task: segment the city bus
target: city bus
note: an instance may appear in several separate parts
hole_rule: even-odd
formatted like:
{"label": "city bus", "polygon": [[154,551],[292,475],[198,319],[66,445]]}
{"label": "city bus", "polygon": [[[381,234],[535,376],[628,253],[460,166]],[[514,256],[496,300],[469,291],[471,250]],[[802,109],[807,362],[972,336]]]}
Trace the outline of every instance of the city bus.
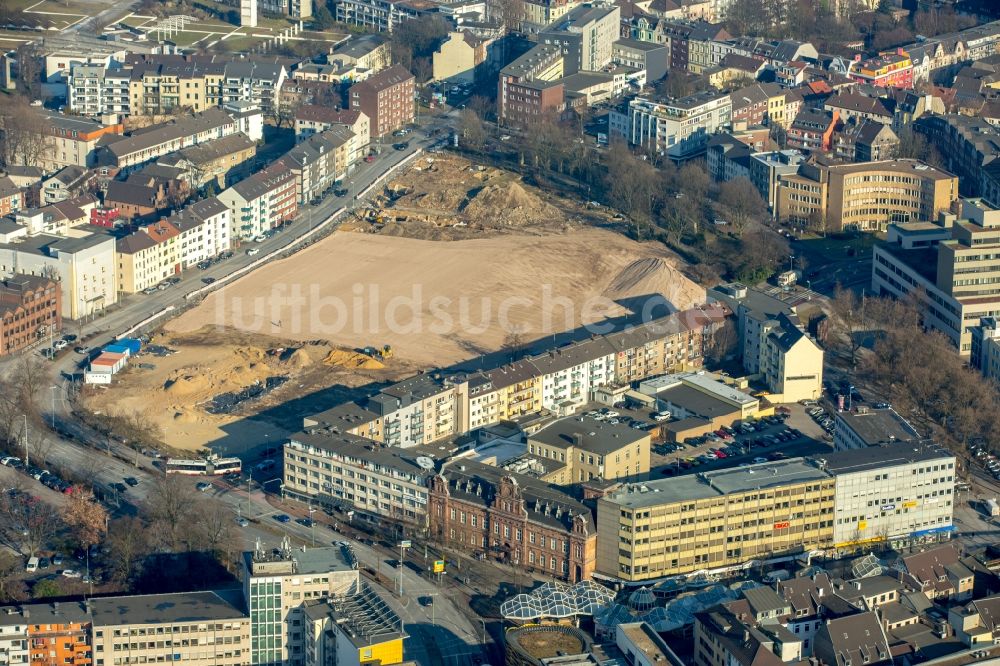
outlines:
{"label": "city bus", "polygon": [[167,474],[197,475],[197,476],[220,475],[242,472],[242,461],[238,458],[216,458],[211,460],[173,459],[168,459],[164,467]]}

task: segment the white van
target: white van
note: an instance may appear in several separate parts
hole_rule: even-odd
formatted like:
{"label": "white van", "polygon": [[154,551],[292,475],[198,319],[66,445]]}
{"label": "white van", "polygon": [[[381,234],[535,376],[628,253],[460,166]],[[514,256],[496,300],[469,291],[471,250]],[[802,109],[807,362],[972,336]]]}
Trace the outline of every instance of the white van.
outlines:
{"label": "white van", "polygon": [[666,421],[670,419],[672,415],[670,411],[661,411],[656,413],[653,417],[655,421],[659,422]]}
{"label": "white van", "polygon": [[39,562],[39,558],[32,555],[29,559],[26,565],[25,570],[28,572],[34,572],[38,570]]}

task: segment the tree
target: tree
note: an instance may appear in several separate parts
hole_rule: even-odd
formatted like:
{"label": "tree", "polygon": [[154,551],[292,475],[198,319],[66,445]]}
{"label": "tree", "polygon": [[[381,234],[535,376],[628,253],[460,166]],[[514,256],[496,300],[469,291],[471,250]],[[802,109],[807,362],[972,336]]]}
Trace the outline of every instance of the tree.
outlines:
{"label": "tree", "polygon": [[623,142],[614,142],[606,155],[607,173],[605,180],[605,186],[610,204],[631,220],[636,238],[640,238],[640,222],[649,220],[652,208],[652,202],[658,182],[658,177],[654,168],[646,162],[636,158]]}
{"label": "tree", "polygon": [[0,601],[13,601],[23,599],[25,590],[23,584],[19,579],[19,575],[23,566],[21,558],[8,551],[4,550],[0,552]]}
{"label": "tree", "polygon": [[231,509],[217,500],[201,501],[196,510],[196,529],[193,535],[193,544],[196,549],[210,551],[223,566],[229,567],[233,564],[236,542],[233,531],[233,518]]}
{"label": "tree", "polygon": [[849,352],[852,367],[857,366],[857,353],[862,345],[862,338],[857,334],[867,330],[868,326],[865,310],[865,302],[852,291],[837,285],[830,303],[833,316],[833,322],[845,340]]}
{"label": "tree", "polygon": [[177,476],[164,475],[155,480],[147,497],[147,510],[164,545],[171,549],[176,549],[181,542],[182,533],[188,522],[196,496],[193,490]]}
{"label": "tree", "polygon": [[95,499],[89,491],[81,489],[74,489],[69,496],[68,501],[63,510],[63,520],[70,529],[74,537],[82,548],[86,549],[100,542],[106,530],[108,517],[107,511]]}
{"label": "tree", "polygon": [[107,544],[115,578],[123,583],[128,583],[136,578],[140,572],[141,563],[150,550],[150,544],[146,526],[140,518],[129,516],[112,522],[108,534]]}
{"label": "tree", "polygon": [[501,347],[507,352],[510,363],[516,361],[520,353],[524,350],[525,342],[524,335],[525,327],[522,325],[515,325],[511,324],[508,328],[503,342]]}
{"label": "tree", "polygon": [[65,595],[62,587],[57,579],[40,579],[32,587],[31,591],[33,598],[40,598],[59,597]]}
{"label": "tree", "polygon": [[0,99],[0,155],[5,166],[38,166],[41,160],[51,148],[51,143],[47,125],[39,112],[28,104],[27,98],[21,96],[11,96]]}
{"label": "tree", "polygon": [[405,21],[395,28],[392,37],[392,54],[396,63],[412,70],[415,58],[429,58],[438,46],[449,34],[451,26],[441,14],[429,14],[419,18]]}
{"label": "tree", "polygon": [[487,137],[487,131],[479,115],[472,108],[466,108],[461,111],[459,121],[459,127],[461,142],[464,146],[472,150],[478,151],[482,150],[485,145]]}
{"label": "tree", "polygon": [[25,492],[18,492],[12,495],[6,492],[0,498],[0,533],[5,542],[26,555],[32,555],[42,548],[57,532],[60,527],[59,516],[53,507],[45,502]]}
{"label": "tree", "polygon": [[321,1],[318,4],[313,14],[313,24],[321,31],[330,29],[336,26],[336,21],[326,3]]}
{"label": "tree", "polygon": [[718,203],[723,207],[731,223],[738,235],[742,235],[750,223],[764,217],[766,213],[766,204],[753,184],[747,177],[741,177],[722,183],[719,189]]}

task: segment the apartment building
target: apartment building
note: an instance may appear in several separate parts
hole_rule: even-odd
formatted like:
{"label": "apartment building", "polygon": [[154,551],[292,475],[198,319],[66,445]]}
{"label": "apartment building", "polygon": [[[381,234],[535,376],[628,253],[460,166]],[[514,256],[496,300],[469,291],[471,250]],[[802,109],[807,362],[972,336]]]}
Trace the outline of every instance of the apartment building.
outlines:
{"label": "apartment building", "polygon": [[832,149],[834,132],[839,122],[839,116],[836,111],[829,113],[822,110],[805,108],[799,111],[792,120],[787,131],[787,147],[807,152],[828,152]]}
{"label": "apartment building", "polygon": [[74,166],[88,169],[97,165],[97,143],[103,136],[114,134],[122,134],[125,128],[120,124],[107,125],[81,118],[69,117],[60,114],[43,116],[41,120],[45,125],[49,140],[49,148],[41,153],[37,166],[47,172],[56,171],[67,166]]}
{"label": "apartment building", "polygon": [[347,129],[336,127],[310,136],[297,144],[281,157],[279,161],[293,173],[297,181],[298,204],[305,204],[319,197],[336,182],[345,177],[353,164],[351,160],[353,133]]}
{"label": "apartment building", "polygon": [[21,210],[24,204],[25,197],[20,188],[13,179],[8,176],[2,176],[0,179],[0,216],[6,216]]}
{"label": "apartment building", "polygon": [[599,71],[612,61],[613,44],[620,36],[620,7],[616,5],[604,6],[585,4],[572,9],[545,30],[538,33],[538,42],[558,46],[562,52],[564,63],[564,73],[568,75],[583,71]]}
{"label": "apartment building", "polygon": [[835,418],[834,447],[835,451],[842,451],[880,447],[898,442],[917,442],[921,439],[915,429],[901,416],[891,408],[881,409],[873,409],[863,406],[854,407],[848,404],[848,409],[838,412]]}
{"label": "apartment building", "polygon": [[623,425],[606,423],[584,415],[561,419],[528,437],[527,444],[527,455],[540,461],[546,472],[540,477],[544,481],[558,485],[568,485],[595,479],[614,480],[625,480],[639,478],[649,473],[651,435],[646,431],[642,431]]}
{"label": "apartment building", "polygon": [[370,119],[371,135],[380,138],[413,122],[415,117],[415,77],[402,66],[396,65],[351,86],[348,92],[349,108],[363,113]]}
{"label": "apartment building", "polygon": [[[677,161],[687,160],[705,152],[709,136],[730,125],[732,120],[732,101],[729,94],[707,91],[685,97],[660,101],[639,97],[630,101],[626,111],[627,119],[617,121],[609,120],[609,126],[627,127],[628,133],[625,137],[631,145],[641,146]],[[622,112],[613,110],[611,116]]]}
{"label": "apartment building", "polygon": [[734,126],[745,128],[749,126],[774,124],[786,128],[791,119],[786,120],[785,107],[785,90],[775,83],[758,83],[737,90],[730,93],[732,104],[731,120]]}
{"label": "apartment building", "polygon": [[37,231],[29,234],[28,227],[15,223],[10,230],[0,234],[0,271],[12,274],[44,275],[57,277],[60,290],[61,317],[75,320],[98,313],[117,302],[115,247],[115,238],[100,231],[92,233],[82,229],[70,229],[65,237]]}
{"label": "apartment building", "polygon": [[725,53],[713,47],[714,44],[723,42],[731,37],[721,24],[710,23],[702,20],[661,20],[656,24],[653,42],[670,46],[670,68],[678,70],[687,70],[695,74],[701,74],[706,70],[719,65]]}
{"label": "apartment building", "polygon": [[[244,617],[243,622],[254,642],[244,649],[240,663],[255,666],[305,666],[307,645],[311,643],[306,614],[307,603],[345,595],[360,589],[360,577],[355,563],[340,546],[292,550],[286,538],[280,549],[268,550],[261,547],[243,554],[242,582],[244,602],[249,621]],[[249,661],[245,656],[249,648]]]}
{"label": "apartment building", "polygon": [[92,625],[93,663],[97,665],[169,662],[176,664],[199,664],[209,662],[223,666],[244,666],[250,663],[251,625],[238,591],[207,592],[165,594],[91,598],[87,602]]}
{"label": "apartment building", "polygon": [[491,558],[534,573],[572,582],[588,579],[594,571],[597,537],[590,509],[567,494],[535,478],[471,461],[458,460],[448,463],[430,480],[429,507],[429,526],[431,534],[440,542],[473,556]]}
{"label": "apartment building", "polygon": [[897,441],[891,443],[839,451],[816,461],[819,465],[836,478],[833,547],[846,554],[868,544],[885,542],[895,548],[909,546],[948,535],[954,528],[953,523],[956,457],[934,444]]}
{"label": "apartment building", "polygon": [[620,580],[633,582],[707,569],[712,570],[738,566],[749,560],[825,549],[832,543],[835,478],[802,458],[765,464],[625,485],[597,499],[597,572]]}
{"label": "apartment building", "polygon": [[465,408],[467,385],[461,376],[444,376],[435,373],[415,376],[389,386],[367,400],[366,408],[381,418],[381,438],[386,445],[407,448],[432,442],[452,434],[468,431],[468,416]]}
{"label": "apartment building", "polygon": [[387,447],[372,439],[341,431],[335,426],[309,427],[303,432],[292,435],[284,446],[284,491],[287,497],[344,513],[353,512],[357,519],[378,523],[382,518],[426,528],[428,497],[427,480],[433,472],[418,464],[417,457],[397,447]]}
{"label": "apartment building", "polygon": [[634,68],[646,72],[646,81],[651,82],[659,81],[666,75],[669,69],[670,61],[669,49],[663,45],[628,38],[615,40],[612,45],[612,62],[618,65]]}
{"label": "apartment building", "polygon": [[507,126],[523,126],[547,114],[562,112],[564,102],[563,85],[557,81],[564,76],[564,60],[561,47],[553,44],[538,44],[502,69],[499,76],[497,105],[500,124]]}
{"label": "apartment building", "polygon": [[403,663],[405,632],[402,621],[373,587],[363,580],[358,591],[304,604],[304,625],[307,636],[304,666],[324,666],[331,663],[340,666],[361,666],[371,664],[382,666],[392,666]]}
{"label": "apartment building", "polygon": [[724,303],[736,313],[740,351],[745,371],[763,379],[772,394],[767,397],[773,402],[795,402],[805,399],[817,399],[822,395],[823,351],[805,332],[797,316],[795,306],[787,304],[779,299],[738,283],[717,286],[708,292],[710,296]]}
{"label": "apartment building", "polygon": [[925,325],[946,335],[958,349],[961,356],[969,356],[972,350],[972,331],[986,317],[996,316],[1000,311],[1000,301],[993,286],[1000,278],[994,256],[1000,241],[1000,210],[983,199],[962,199],[960,216],[942,214],[936,223],[919,222],[890,225],[886,242],[877,244],[873,249],[873,270],[872,285],[876,293],[901,297],[910,293],[917,293],[922,300],[922,318]]}
{"label": "apartment building", "polygon": [[986,379],[994,379],[1000,377],[1000,327],[996,317],[983,317],[979,325],[971,329],[971,333],[970,366],[980,371]]}
{"label": "apartment building", "polygon": [[569,12],[580,5],[581,0],[527,0],[524,4],[521,29],[528,33],[534,33],[544,29],[564,16]]}
{"label": "apartment building", "polygon": [[26,618],[22,608],[10,606],[0,608],[0,659],[10,666],[29,666],[29,642],[27,636],[27,626],[30,609]]}
{"label": "apartment building", "polygon": [[12,666],[60,666],[71,663],[75,666],[90,666],[93,662],[90,637],[90,618],[88,605],[81,601],[56,602],[47,603],[31,603],[0,608],[0,663]]}
{"label": "apartment building", "polygon": [[863,120],[849,124],[837,135],[835,150],[837,157],[844,160],[862,163],[885,161],[893,159],[898,151],[900,142],[898,137],[889,125],[871,120]]}
{"label": "apartment building", "polygon": [[336,109],[319,105],[304,105],[296,109],[294,116],[294,122],[296,141],[301,141],[312,135],[331,129],[340,128],[349,131],[351,135],[348,153],[348,159],[352,164],[368,155],[371,133],[370,118],[360,110]]}
{"label": "apartment building", "polygon": [[379,35],[352,35],[348,41],[337,46],[333,52],[326,57],[327,63],[344,67],[349,66],[365,78],[378,73],[391,66],[391,52],[389,40]]}
{"label": "apartment building", "polygon": [[257,143],[241,131],[231,135],[182,148],[158,159],[157,164],[179,169],[192,188],[202,188],[212,182],[223,189],[250,175],[256,153]]}
{"label": "apartment building", "polygon": [[885,88],[898,88],[907,89],[912,88],[914,79],[912,62],[909,55],[902,47],[893,52],[885,52],[876,57],[862,60],[858,55],[848,71],[848,77],[860,83]]}
{"label": "apartment building", "polygon": [[105,166],[113,166],[127,173],[135,170],[147,163],[186,147],[211,141],[242,132],[255,141],[262,138],[262,122],[259,110],[246,117],[224,109],[213,108],[206,111],[134,131],[129,135],[103,145],[99,150],[98,163]]}
{"label": "apartment building", "polygon": [[991,201],[1000,201],[1000,129],[981,118],[955,114],[941,115],[926,115],[914,122],[913,128],[927,137],[928,141],[936,147],[943,158],[948,169],[960,177],[961,190],[964,195],[983,197]]}
{"label": "apartment building", "polygon": [[164,222],[178,230],[178,252],[181,268],[186,269],[229,250],[232,245],[232,221],[230,209],[215,196],[191,204],[168,217]]}
{"label": "apartment building", "polygon": [[115,240],[117,267],[117,280],[118,290],[123,294],[132,294],[157,285],[164,280],[179,273],[181,269],[179,230],[170,224],[161,221],[152,225],[142,227],[134,233]]}
{"label": "apartment building", "polygon": [[1000,45],[1000,20],[974,26],[961,31],[935,36],[904,46],[903,50],[910,56],[913,67],[913,77],[915,83],[932,79],[932,73],[945,68],[955,68],[967,61],[981,60],[998,52]]}
{"label": "apartment building", "polygon": [[490,55],[492,40],[477,36],[468,30],[451,31],[448,36],[434,52],[432,58],[433,71],[432,80],[450,83],[475,83],[477,75],[481,75]]}
{"label": "apartment building", "polygon": [[294,218],[298,211],[298,193],[299,181],[294,172],[280,161],[229,187],[218,195],[218,199],[229,208],[232,225],[232,236],[244,239],[253,238]]}
{"label": "apartment building", "polygon": [[894,115],[893,110],[888,107],[889,102],[881,98],[868,96],[847,90],[830,97],[825,101],[823,106],[824,110],[831,113],[836,111],[839,119],[844,122],[870,120],[885,124],[892,124]]}
{"label": "apartment building", "polygon": [[61,293],[58,285],[49,278],[31,275],[17,274],[0,280],[0,356],[16,353],[44,339],[62,329],[61,310]]}
{"label": "apartment building", "polygon": [[948,172],[916,160],[900,159],[858,164],[801,164],[797,173],[780,177],[778,184],[776,217],[780,221],[793,224],[813,224],[817,219],[825,221],[826,229],[836,230],[851,229],[886,232],[890,224],[933,219],[940,213],[949,211],[958,198],[958,177]]}
{"label": "apartment building", "polygon": [[81,64],[72,65],[67,81],[67,108],[83,116],[92,118],[108,115],[121,118],[131,115],[130,90],[131,70],[111,69],[109,64]]}
{"label": "apartment building", "polygon": [[359,27],[372,32],[392,32],[405,21],[421,17],[436,10],[438,5],[427,0],[342,0],[336,3],[335,17],[338,22]]}

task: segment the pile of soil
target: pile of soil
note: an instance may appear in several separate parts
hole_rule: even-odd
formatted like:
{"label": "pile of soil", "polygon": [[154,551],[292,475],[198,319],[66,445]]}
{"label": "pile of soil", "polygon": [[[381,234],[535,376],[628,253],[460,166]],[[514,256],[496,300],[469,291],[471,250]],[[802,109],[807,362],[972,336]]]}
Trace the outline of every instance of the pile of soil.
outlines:
{"label": "pile of soil", "polygon": [[364,354],[342,349],[333,349],[322,362],[329,366],[340,367],[355,370],[376,370],[385,368],[383,363]]}
{"label": "pile of soil", "polygon": [[486,186],[475,195],[466,206],[463,212],[470,222],[490,226],[524,226],[548,223],[560,217],[557,209],[541,200],[538,196],[526,190],[517,181],[504,184]]}

